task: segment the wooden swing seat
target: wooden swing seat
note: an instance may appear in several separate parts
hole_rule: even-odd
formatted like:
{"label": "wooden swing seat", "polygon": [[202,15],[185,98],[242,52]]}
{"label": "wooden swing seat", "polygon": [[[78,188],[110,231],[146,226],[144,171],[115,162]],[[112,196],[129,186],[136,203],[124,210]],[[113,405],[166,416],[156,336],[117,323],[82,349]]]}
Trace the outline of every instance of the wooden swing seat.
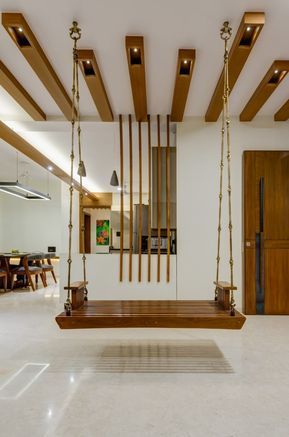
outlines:
{"label": "wooden swing seat", "polygon": [[220,282],[217,286],[218,294],[218,301],[210,300],[192,300],[184,301],[162,300],[149,301],[129,300],[83,301],[83,295],[84,283],[76,283],[73,289],[73,283],[70,288],[72,292],[72,308],[71,315],[67,315],[65,311],[56,317],[56,321],[61,329],[109,328],[192,328],[215,329],[241,329],[246,319],[244,315],[236,310],[234,316],[231,315],[227,297],[231,289],[229,284]]}

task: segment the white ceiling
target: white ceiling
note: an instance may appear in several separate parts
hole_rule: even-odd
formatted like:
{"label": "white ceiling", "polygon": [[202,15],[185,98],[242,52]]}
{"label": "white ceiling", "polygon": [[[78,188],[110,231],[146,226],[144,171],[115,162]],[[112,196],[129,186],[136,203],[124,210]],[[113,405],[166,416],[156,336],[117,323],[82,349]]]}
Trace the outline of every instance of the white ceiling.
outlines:
{"label": "white ceiling", "polygon": [[[133,112],[133,108],[124,41],[126,34],[139,34],[145,37],[146,76],[147,80],[148,109],[151,114],[170,112],[178,48],[196,48],[196,62],[185,116],[204,115],[222,67],[223,46],[219,36],[219,29],[224,19],[229,19],[235,33],[244,11],[264,11],[266,15],[266,24],[233,91],[231,105],[232,114],[238,115],[274,59],[289,59],[289,28],[288,24],[289,8],[289,0],[245,0],[241,1],[223,0],[141,0],[82,0],[50,0],[46,2],[35,0],[0,0],[0,11],[17,11],[23,13],[67,90],[71,88],[71,41],[68,35],[68,30],[73,19],[77,19],[82,29],[81,48],[94,48],[113,108],[115,114]],[[2,26],[0,26],[0,56],[4,63],[10,68],[36,101],[48,115],[56,116],[61,114],[58,108]],[[289,96],[289,78],[286,78],[277,90],[260,111],[262,115],[272,115]],[[88,116],[97,114],[88,91],[81,76],[81,113]]]}
{"label": "white ceiling", "polygon": [[[166,114],[170,111],[174,84],[178,48],[196,48],[196,63],[185,113],[185,117],[204,116],[222,68],[223,56],[223,44],[219,37],[219,30],[224,20],[229,20],[233,29],[233,40],[244,11],[265,11],[266,23],[231,95],[231,114],[238,116],[274,59],[289,59],[289,0],[245,0],[241,1],[225,0],[81,0],[51,0],[47,1],[31,0],[0,0],[0,12],[22,12],[68,92],[70,93],[72,69],[72,43],[68,33],[72,20],[77,19],[82,30],[82,36],[79,48],[94,48],[114,113],[134,113],[125,49],[125,36],[135,34],[143,35],[145,39],[145,50],[148,110],[152,114]],[[0,58],[13,73],[50,118],[46,123],[34,122],[0,86],[0,118],[65,171],[69,172],[70,127],[55,103],[3,27],[0,24]],[[88,176],[83,183],[90,191],[106,191],[110,189],[109,180],[113,167],[117,167],[118,153],[118,126],[114,123],[99,123],[99,118],[85,83],[80,74],[81,112],[83,118],[92,121],[83,123],[83,144]],[[289,97],[289,78],[287,76],[258,114],[272,116]],[[15,173],[15,152],[7,152],[8,146],[0,142],[1,161],[7,163],[0,167],[0,178]],[[38,180],[43,179],[44,170],[35,165]]]}

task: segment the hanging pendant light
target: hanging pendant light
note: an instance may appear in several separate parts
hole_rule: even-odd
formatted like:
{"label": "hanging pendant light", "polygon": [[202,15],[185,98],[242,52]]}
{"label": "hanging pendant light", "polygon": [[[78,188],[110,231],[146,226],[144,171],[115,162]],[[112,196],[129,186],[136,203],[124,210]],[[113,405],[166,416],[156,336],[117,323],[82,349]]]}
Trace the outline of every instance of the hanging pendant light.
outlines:
{"label": "hanging pendant light", "polygon": [[78,171],[77,173],[79,176],[86,177],[86,171],[85,166],[83,161],[81,160],[79,163],[78,167]]}
{"label": "hanging pendant light", "polygon": [[110,184],[112,186],[118,187],[119,186],[119,182],[117,174],[115,170],[114,170],[111,177]]}

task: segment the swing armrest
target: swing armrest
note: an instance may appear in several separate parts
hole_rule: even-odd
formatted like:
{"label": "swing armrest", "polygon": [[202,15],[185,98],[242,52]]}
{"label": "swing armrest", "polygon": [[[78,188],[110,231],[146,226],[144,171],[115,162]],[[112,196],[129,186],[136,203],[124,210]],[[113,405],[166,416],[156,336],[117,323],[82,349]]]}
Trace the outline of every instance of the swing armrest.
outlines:
{"label": "swing armrest", "polygon": [[216,282],[215,280],[214,284],[215,284],[217,289],[224,290],[224,291],[227,290],[237,290],[237,287],[235,286],[231,286],[231,284],[229,282],[221,281]]}
{"label": "swing armrest", "polygon": [[69,285],[71,286],[65,286],[64,289],[65,290],[77,291],[78,290],[84,289],[88,283],[88,281],[78,281],[73,283]]}

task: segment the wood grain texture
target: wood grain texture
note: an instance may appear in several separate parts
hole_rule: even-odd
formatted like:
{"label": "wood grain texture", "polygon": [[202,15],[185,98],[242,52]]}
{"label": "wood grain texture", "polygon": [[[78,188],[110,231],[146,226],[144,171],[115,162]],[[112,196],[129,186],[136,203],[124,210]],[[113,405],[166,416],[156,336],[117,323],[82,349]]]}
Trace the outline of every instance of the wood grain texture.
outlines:
{"label": "wood grain texture", "polygon": [[[245,106],[240,115],[240,121],[251,121],[255,116],[271,95],[275,91],[286,75],[289,70],[289,60],[275,60],[270,67],[258,86],[253,94]],[[279,73],[275,74],[276,70]],[[276,80],[273,78],[276,77]]]}
{"label": "wood grain texture", "polygon": [[88,301],[78,310],[72,311],[72,316],[66,316],[64,312],[57,316],[56,320],[60,328],[65,329],[104,328],[134,328],[138,327],[147,328],[193,328],[216,329],[241,329],[246,320],[245,316],[237,311],[235,316],[230,316],[229,311],[224,311],[217,302],[213,301]]}
{"label": "wood grain texture", "polygon": [[161,149],[160,126],[160,115],[157,115],[157,236],[158,240],[157,257],[157,282],[160,282],[161,268],[161,258],[160,260],[161,252],[161,197]]}
{"label": "wood grain texture", "polygon": [[166,124],[167,132],[167,136],[166,159],[166,211],[167,233],[167,258],[166,279],[168,283],[170,280],[170,189],[171,191],[170,182],[171,175],[170,172],[170,117],[171,116],[167,115]]}
{"label": "wood grain texture", "polygon": [[[4,141],[29,158],[41,166],[47,171],[47,167],[51,165],[53,168],[53,173],[54,175],[68,184],[70,184],[70,176],[61,169],[29,143],[4,123],[0,121],[0,138]],[[87,194],[86,198],[90,198],[92,201],[96,200],[95,195],[84,188],[84,193]],[[74,188],[80,192],[80,186],[78,182],[74,179]]]}
{"label": "wood grain texture", "polygon": [[[64,87],[44,52],[24,17],[21,13],[2,13],[2,24],[16,45],[28,62],[47,90],[65,116],[67,120],[71,120],[72,110],[72,103]],[[29,42],[29,46],[21,47],[18,42],[13,29],[19,27],[23,29],[23,33]]]}
{"label": "wood grain texture", "polygon": [[284,121],[288,120],[289,116],[289,98],[279,109],[274,115],[274,120],[277,121]]}
{"label": "wood grain texture", "polygon": [[[195,49],[179,49],[178,54],[176,74],[175,81],[173,98],[171,110],[171,120],[174,122],[181,122],[183,119],[186,104],[190,86],[196,55]],[[185,60],[190,66],[188,74],[181,74],[182,65]]]}
{"label": "wood grain texture", "polygon": [[[143,36],[126,36],[125,42],[126,46],[127,58],[133,99],[135,112],[135,116],[137,121],[147,121],[147,103],[146,86],[145,67],[144,44],[144,40]],[[138,49],[141,62],[134,64],[131,61],[131,50],[135,50],[133,49]]]}
{"label": "wood grain texture", "polygon": [[138,130],[139,152],[139,213],[138,234],[138,281],[141,282],[142,278],[142,137],[141,122],[138,122]]}
{"label": "wood grain texture", "polygon": [[[262,12],[246,12],[243,16],[229,53],[228,63],[229,71],[229,85],[231,92],[255,44],[265,23],[265,14]],[[224,78],[224,71],[222,71],[218,81],[205,116],[205,120],[208,122],[212,122],[217,121],[222,110],[222,102]],[[240,45],[242,39],[247,27],[254,27],[254,33],[251,44],[247,45]]]}
{"label": "wood grain texture", "polygon": [[15,77],[0,60],[0,84],[17,103],[30,115],[33,120],[38,121],[46,121],[46,115],[38,105]]}
{"label": "wood grain texture", "polygon": [[[84,79],[87,85],[89,90],[98,112],[102,121],[109,122],[113,121],[114,119],[112,110],[101,73],[93,50],[86,50],[82,49],[78,51],[78,56],[80,68],[83,74]],[[85,65],[89,61],[89,67],[93,70],[94,74],[90,70],[90,74],[86,74]]]}
{"label": "wood grain texture", "polygon": [[119,277],[119,281],[122,282],[123,280],[123,259],[124,231],[124,195],[123,191],[124,187],[124,170],[123,163],[124,159],[123,154],[123,122],[122,115],[119,115],[119,124],[120,146],[120,189],[121,187],[120,196],[120,262]]}
{"label": "wood grain texture", "polygon": [[129,227],[129,282],[133,281],[132,280],[132,264],[133,242],[133,153],[132,130],[132,117],[130,113],[129,115],[129,164],[130,192],[130,213],[129,218],[130,216]]}
{"label": "wood grain texture", "polygon": [[265,314],[281,315],[289,315],[289,283],[288,279],[289,265],[289,249],[279,248],[270,249],[266,248],[265,253]]}
{"label": "wood grain texture", "polygon": [[151,150],[151,122],[150,115],[147,116],[148,139],[148,241],[147,245],[148,249],[148,274],[147,279],[149,283],[151,280],[151,216],[152,212],[151,207],[151,198],[152,194],[151,183],[151,169],[152,165]]}

